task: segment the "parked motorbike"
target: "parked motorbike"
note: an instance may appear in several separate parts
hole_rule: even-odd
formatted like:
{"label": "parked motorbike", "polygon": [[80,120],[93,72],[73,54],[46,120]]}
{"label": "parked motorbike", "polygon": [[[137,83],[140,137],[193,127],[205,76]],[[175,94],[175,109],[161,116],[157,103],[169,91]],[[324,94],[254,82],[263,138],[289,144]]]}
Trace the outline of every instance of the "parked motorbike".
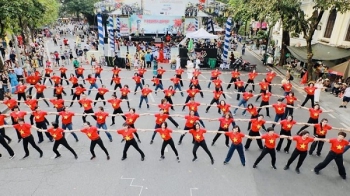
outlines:
{"label": "parked motorbike", "polygon": [[243,60],[241,56],[240,58],[238,58],[231,64],[231,68],[234,69],[239,69],[241,66],[243,62]]}

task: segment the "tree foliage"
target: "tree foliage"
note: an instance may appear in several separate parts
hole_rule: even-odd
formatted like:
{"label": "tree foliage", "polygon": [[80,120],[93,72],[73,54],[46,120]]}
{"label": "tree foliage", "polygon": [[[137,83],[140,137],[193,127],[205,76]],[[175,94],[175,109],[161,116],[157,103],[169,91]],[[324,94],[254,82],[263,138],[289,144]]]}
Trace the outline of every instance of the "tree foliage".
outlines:
{"label": "tree foliage", "polygon": [[94,4],[100,0],[64,0],[63,4],[62,2],[63,7],[62,8],[62,12],[63,12],[74,15],[75,15],[78,19],[80,14],[81,14],[88,18],[93,18],[94,14]]}

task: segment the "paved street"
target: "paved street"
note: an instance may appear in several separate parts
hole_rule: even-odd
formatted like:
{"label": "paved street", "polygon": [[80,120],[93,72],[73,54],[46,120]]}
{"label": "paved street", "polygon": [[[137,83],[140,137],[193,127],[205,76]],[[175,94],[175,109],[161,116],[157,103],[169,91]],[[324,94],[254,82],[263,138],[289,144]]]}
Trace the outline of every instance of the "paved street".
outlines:
{"label": "paved street", "polygon": [[[67,134],[67,139],[72,148],[77,152],[79,159],[75,160],[72,154],[64,148],[59,149],[63,156],[55,161],[52,149],[53,143],[48,142],[47,137],[39,146],[44,150],[44,157],[39,160],[39,154],[30,146],[30,157],[24,160],[19,159],[24,156],[22,144],[13,140],[11,146],[16,153],[16,157],[12,160],[7,160],[8,154],[1,148],[3,156],[0,160],[0,188],[2,195],[11,195],[15,196],[28,195],[38,196],[71,195],[162,196],[180,196],[245,195],[249,196],[282,195],[339,195],[350,191],[347,181],[342,180],[338,174],[335,163],[332,163],[317,176],[311,171],[319,162],[323,160],[329,149],[329,145],[325,144],[321,157],[307,156],[299,175],[294,172],[295,161],[289,171],[282,170],[291,154],[277,153],[277,170],[273,170],[270,166],[270,156],[266,156],[256,169],[252,168],[253,163],[260,153],[254,140],[249,151],[245,151],[246,159],[246,167],[241,166],[237,151],[227,166],[222,164],[228,150],[224,143],[224,136],[220,137],[214,146],[208,146],[215,159],[215,164],[211,166],[209,157],[202,149],[198,149],[198,160],[193,162],[191,137],[187,134],[181,146],[176,145],[181,161],[177,163],[176,158],[170,147],[166,148],[165,160],[159,161],[162,141],[158,134],[153,145],[149,144],[153,132],[140,132],[141,142],[140,147],[144,152],[146,156],[144,163],[140,161],[140,155],[133,148],[129,148],[128,157],[125,161],[121,160],[124,143],[119,143],[122,137],[112,132],[114,142],[109,142],[105,134],[101,132],[101,137],[111,156],[111,160],[107,161],[104,152],[97,146],[95,150],[97,155],[96,160],[90,161],[89,140],[84,134],[78,132],[79,142],[75,142],[71,134]],[[135,123],[136,128],[149,129],[154,128],[154,116],[141,116]],[[329,124],[335,127],[343,127],[342,123],[348,123],[337,117],[337,113],[332,113],[335,118],[323,113],[320,118],[328,118]],[[135,85],[131,78],[134,72],[122,70],[122,84],[128,84],[132,92]],[[258,65],[257,72],[262,73],[266,72],[266,68],[248,51],[243,58]],[[212,107],[209,113],[205,113],[205,107],[201,106],[199,110],[200,117],[211,118],[219,118],[216,108]],[[296,109],[295,121],[306,122],[309,116],[306,110]],[[107,66],[102,73],[104,81],[108,88],[113,89],[109,84],[112,75]],[[204,104],[210,103],[212,96],[212,92],[204,92],[204,99],[197,95],[197,101]],[[129,97],[132,107],[138,108],[140,94],[134,95],[130,93]],[[158,113],[158,108],[154,105],[148,111],[144,104],[142,109],[137,109],[137,113]],[[153,94],[149,98],[151,104],[158,104],[163,97],[163,92],[157,95]],[[217,130],[220,123],[204,121],[207,130]],[[182,104],[185,100],[178,92],[172,100],[177,104]],[[121,127],[124,120],[120,117],[116,117],[117,125],[107,128],[116,130]],[[79,129],[82,125],[81,117],[74,117],[74,129]],[[346,169],[350,172],[350,153],[344,155]],[[169,78],[175,73],[170,70],[169,65],[163,65],[169,71],[164,74],[163,78]],[[229,95],[227,102],[232,105],[238,105],[234,95]],[[214,134],[209,133],[205,134],[207,145],[211,144]],[[71,110],[77,113],[84,113],[76,102]],[[8,128],[6,132],[14,140],[17,136],[12,128]],[[53,107],[47,108],[45,102],[40,102],[41,109],[48,111],[55,111]],[[178,105],[172,114],[187,115],[187,110],[183,113]],[[236,122],[246,134],[248,123]],[[184,118],[174,117],[182,129],[185,122]],[[198,79],[205,80],[210,79],[210,73],[206,72]],[[282,90],[274,85],[272,92],[276,94],[281,94]],[[226,82],[230,81],[230,74],[223,74],[222,80]],[[237,112],[236,119],[249,118],[249,116],[242,116],[241,112]],[[297,91],[296,95],[300,101],[304,100],[304,95]],[[152,71],[147,71],[144,77],[148,79],[152,77]],[[173,139],[177,143],[180,133],[173,133]],[[45,94],[47,98],[52,97],[52,90],[47,90]],[[206,82],[201,82],[202,90],[208,90]],[[71,99],[70,90],[66,90],[67,94],[63,99]],[[163,80],[165,89],[170,85],[170,81]],[[336,136],[337,131],[331,131],[328,136],[332,137]],[[259,75],[255,82],[260,82],[265,75]],[[301,126],[296,125],[293,130],[293,134],[297,132]],[[337,102],[332,105],[327,105],[327,109],[337,107]],[[127,111],[127,105],[123,102],[122,106],[123,112]],[[50,51],[57,49],[49,41]],[[113,111],[108,104],[105,109],[108,113]],[[27,107],[21,104],[21,110],[30,111]],[[281,79],[277,76],[273,83],[280,83]],[[94,100],[96,91],[92,91],[90,98]],[[272,121],[275,113],[270,109],[272,118],[265,119]],[[255,105],[259,104],[253,98],[250,102]],[[96,124],[92,118],[88,116],[88,121]],[[276,102],[277,98],[273,97],[270,103]],[[112,119],[108,118],[107,125],[111,124]],[[48,120],[53,121],[55,116],[50,116]],[[168,121],[170,128],[177,129]],[[93,110],[97,111],[97,107],[103,104],[99,103]],[[107,93],[105,97],[109,98],[112,93]],[[37,142],[36,132],[32,131],[34,136]],[[295,148],[293,142],[290,152]],[[243,76],[243,80],[247,81],[247,76]],[[25,120],[29,123],[29,115]],[[276,126],[277,132],[281,126]],[[188,80],[184,85],[188,87]],[[75,41],[71,38],[71,44]],[[150,80],[145,82],[151,84]],[[260,90],[258,86],[256,93]]]}

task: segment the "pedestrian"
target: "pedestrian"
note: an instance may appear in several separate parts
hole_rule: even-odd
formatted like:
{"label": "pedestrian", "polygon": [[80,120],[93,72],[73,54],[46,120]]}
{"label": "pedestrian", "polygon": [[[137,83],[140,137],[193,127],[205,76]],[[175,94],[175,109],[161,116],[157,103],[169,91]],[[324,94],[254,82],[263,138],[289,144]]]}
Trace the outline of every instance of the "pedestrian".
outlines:
{"label": "pedestrian", "polygon": [[290,166],[297,157],[299,156],[298,162],[295,171],[297,172],[296,173],[300,174],[300,168],[304,161],[307,155],[308,148],[309,144],[310,143],[316,140],[320,140],[317,138],[310,137],[309,131],[305,130],[300,133],[300,134],[296,136],[292,136],[288,137],[289,140],[293,140],[296,142],[296,146],[284,169],[284,170],[288,170]]}
{"label": "pedestrian", "polygon": [[[293,121],[293,116],[289,115],[287,118],[281,121],[280,122],[281,128],[280,135],[282,135],[291,136],[291,132],[292,128],[297,123],[294,119]],[[291,144],[291,141],[289,140],[287,140],[287,144],[285,148],[284,147],[284,151],[287,155],[289,153],[289,149]],[[283,138],[280,138],[278,144],[276,148],[277,152],[279,152],[282,146],[282,144],[284,140]],[[276,123],[277,125],[277,122]]]}
{"label": "pedestrian", "polygon": [[127,141],[125,143],[125,144],[123,152],[122,161],[126,159],[127,157],[127,152],[130,146],[132,146],[140,153],[141,157],[141,161],[144,161],[145,157],[144,153],[143,152],[139,147],[135,139],[134,138],[133,134],[137,133],[136,132],[136,129],[129,126],[127,125],[129,124],[124,123],[123,125],[123,129],[121,129],[117,130],[117,133],[123,136],[123,140]]}
{"label": "pedestrian", "polygon": [[172,130],[167,127],[167,122],[163,122],[160,128],[155,129],[155,132],[160,134],[163,140],[163,143],[161,149],[161,155],[160,160],[163,160],[165,158],[164,153],[164,151],[167,145],[171,145],[170,146],[174,152],[176,156],[177,161],[180,162],[179,156],[173,140],[171,136]]}
{"label": "pedestrian", "polygon": [[214,160],[211,153],[208,148],[205,141],[204,135],[207,131],[205,129],[201,129],[200,125],[198,122],[194,125],[194,129],[192,129],[188,132],[193,135],[194,140],[194,144],[192,152],[194,157],[192,160],[193,162],[197,160],[197,151],[199,147],[202,147],[205,152],[207,153],[211,160],[211,162],[212,166],[214,164]]}
{"label": "pedestrian", "polygon": [[109,154],[103,143],[103,142],[100,137],[98,133],[98,129],[94,126],[91,125],[90,122],[84,122],[84,126],[80,131],[86,134],[91,141],[90,146],[90,151],[92,155],[93,156],[89,159],[92,160],[96,158],[96,156],[94,150],[94,149],[97,143],[105,153],[107,157],[107,160],[111,159],[110,158]]}
{"label": "pedestrian", "polygon": [[345,140],[346,134],[345,132],[339,132],[337,138],[327,139],[322,139],[326,142],[329,142],[331,145],[331,149],[326,157],[323,162],[319,163],[314,169],[314,173],[318,175],[320,171],[326,167],[332,160],[335,160],[338,170],[339,175],[345,180],[346,178],[346,173],[345,168],[343,164],[343,158],[344,148],[349,145],[349,142]]}
{"label": "pedestrian", "polygon": [[[226,96],[223,91],[222,86],[221,88],[215,89],[213,92],[214,95],[213,98],[210,103],[208,107],[207,105],[206,112],[207,114],[211,106],[211,104],[212,106],[215,102],[217,106],[221,104],[219,104],[219,100],[221,96],[222,95],[226,100]],[[220,114],[221,112],[219,106],[218,109],[218,113]]]}
{"label": "pedestrian", "polygon": [[140,101],[139,105],[139,109],[141,108],[143,100],[145,100],[147,107],[148,110],[150,106],[149,107],[148,96],[148,95],[154,91],[150,89],[148,84],[145,84],[145,86],[141,91]]}
{"label": "pedestrian", "polygon": [[226,165],[230,161],[235,150],[237,150],[238,151],[241,162],[242,165],[245,166],[245,157],[243,149],[242,140],[244,137],[248,137],[245,134],[241,133],[240,127],[236,125],[234,127],[233,125],[232,131],[228,132],[225,133],[226,136],[229,137],[232,142],[226,157],[223,164]]}
{"label": "pedestrian", "polygon": [[103,101],[104,107],[106,104],[106,102],[104,97],[105,93],[109,92],[109,91],[106,87],[105,85],[101,85],[103,86],[97,89],[98,93],[97,91],[94,102],[94,106],[96,105],[99,99],[101,99]]}
{"label": "pedestrian", "polygon": [[[115,124],[115,115],[118,114],[123,114],[123,112],[120,106],[120,104],[121,104],[123,100],[119,99],[118,99],[116,94],[113,94],[111,99],[107,100],[107,102],[111,104],[113,109],[112,124],[110,126],[116,125]],[[127,118],[123,115],[120,115],[122,116],[125,121],[126,119]]]}
{"label": "pedestrian", "polygon": [[[190,130],[195,129],[195,123],[200,119],[199,117],[194,115],[194,111],[190,110],[189,115],[184,116],[184,117],[186,120],[184,130]],[[179,140],[178,145],[181,145],[182,141],[184,137],[187,133],[186,131],[185,133],[181,135]],[[194,137],[192,142],[193,144],[194,142]],[[179,116],[181,115],[177,115],[175,116]]]}
{"label": "pedestrian", "polygon": [[52,126],[48,128],[47,132],[52,136],[55,141],[53,146],[53,150],[56,155],[55,158],[56,159],[60,157],[61,157],[61,155],[58,150],[58,148],[60,144],[67,148],[70,152],[74,155],[75,159],[78,159],[78,157],[75,151],[71,148],[66,139],[64,136],[64,131],[61,127],[60,129],[58,123],[54,122],[52,122],[51,125]]}
{"label": "pedestrian", "polygon": [[309,86],[304,87],[304,91],[308,94],[307,95],[304,101],[301,105],[303,107],[310,99],[311,101],[311,107],[313,108],[315,104],[314,101],[315,89],[316,91],[317,87],[315,87],[313,82],[311,82],[307,85]]}
{"label": "pedestrian", "polygon": [[256,168],[259,162],[264,158],[266,154],[270,154],[271,158],[271,165],[273,169],[277,169],[275,163],[276,165],[276,152],[275,147],[276,139],[282,137],[287,138],[287,136],[281,136],[275,133],[273,128],[271,127],[270,127],[266,129],[268,133],[267,133],[261,136],[253,137],[249,136],[250,139],[264,139],[265,141],[265,145],[260,155],[256,160],[253,165],[253,168]]}
{"label": "pedestrian", "polygon": [[[220,126],[219,127],[218,132],[215,136],[212,142],[211,146],[215,146],[214,145],[217,139],[221,136],[222,132],[228,132],[230,124],[232,124],[232,126],[235,126],[235,123],[233,118],[230,112],[228,112],[224,114],[223,117],[216,119],[211,119],[208,121],[212,121],[216,120],[220,122]],[[225,144],[228,148],[229,146],[229,139],[228,135],[225,135]]]}
{"label": "pedestrian", "polygon": [[23,147],[25,152],[25,156],[21,159],[24,159],[28,157],[29,156],[28,143],[30,143],[34,149],[35,149],[39,152],[40,156],[40,159],[43,155],[43,151],[35,144],[34,138],[31,133],[31,131],[32,125],[25,123],[23,119],[18,119],[18,124],[13,125],[13,126],[17,132],[19,132],[20,135],[23,141]]}
{"label": "pedestrian", "polygon": [[[97,123],[96,126],[98,129],[102,129],[107,130],[106,119],[109,115],[109,113],[105,112],[103,107],[101,105],[99,108],[99,111],[94,113],[94,115],[96,118]],[[106,134],[110,141],[111,143],[113,140],[111,134],[107,131],[105,131]]]}
{"label": "pedestrian", "polygon": [[[69,107],[64,106],[62,109],[62,111],[58,112],[58,116],[61,116],[62,118],[62,129],[67,130],[73,130],[72,117],[76,115],[74,114],[76,113],[69,111]],[[72,132],[71,132],[77,143],[79,140],[77,136],[76,133]],[[55,123],[58,124],[58,122]]]}
{"label": "pedestrian", "polygon": [[[263,128],[265,131],[266,129],[264,125],[267,122],[264,120],[264,116],[261,114],[260,113],[256,119],[250,119],[251,125],[249,132],[249,136],[260,137],[260,128]],[[244,145],[245,150],[248,150],[250,146],[251,141],[252,141],[250,137],[248,137],[248,139],[246,141],[245,147]],[[257,138],[256,139],[257,143],[260,149],[261,149],[262,151],[263,147],[261,139]]]}

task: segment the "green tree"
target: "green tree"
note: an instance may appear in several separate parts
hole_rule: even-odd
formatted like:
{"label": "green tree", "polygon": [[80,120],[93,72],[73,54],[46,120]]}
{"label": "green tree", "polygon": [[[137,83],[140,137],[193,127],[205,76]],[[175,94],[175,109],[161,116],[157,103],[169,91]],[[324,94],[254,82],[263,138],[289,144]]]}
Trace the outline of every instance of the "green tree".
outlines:
{"label": "green tree", "polygon": [[312,59],[314,54],[313,54],[311,42],[312,42],[313,36],[326,10],[330,10],[334,9],[338,12],[343,13],[350,9],[350,4],[348,0],[314,0],[313,13],[309,15],[303,11],[301,7],[298,7],[298,11],[294,15],[298,20],[298,24],[297,28],[300,29],[306,42],[307,52],[307,61],[308,81],[313,80],[313,73],[314,75]]}
{"label": "green tree", "polygon": [[64,12],[75,15],[78,19],[80,18],[80,14],[87,18],[88,21],[91,25],[94,21],[94,15],[95,17],[94,10],[94,4],[100,0],[63,0],[65,1],[61,4],[63,5],[62,10]]}

